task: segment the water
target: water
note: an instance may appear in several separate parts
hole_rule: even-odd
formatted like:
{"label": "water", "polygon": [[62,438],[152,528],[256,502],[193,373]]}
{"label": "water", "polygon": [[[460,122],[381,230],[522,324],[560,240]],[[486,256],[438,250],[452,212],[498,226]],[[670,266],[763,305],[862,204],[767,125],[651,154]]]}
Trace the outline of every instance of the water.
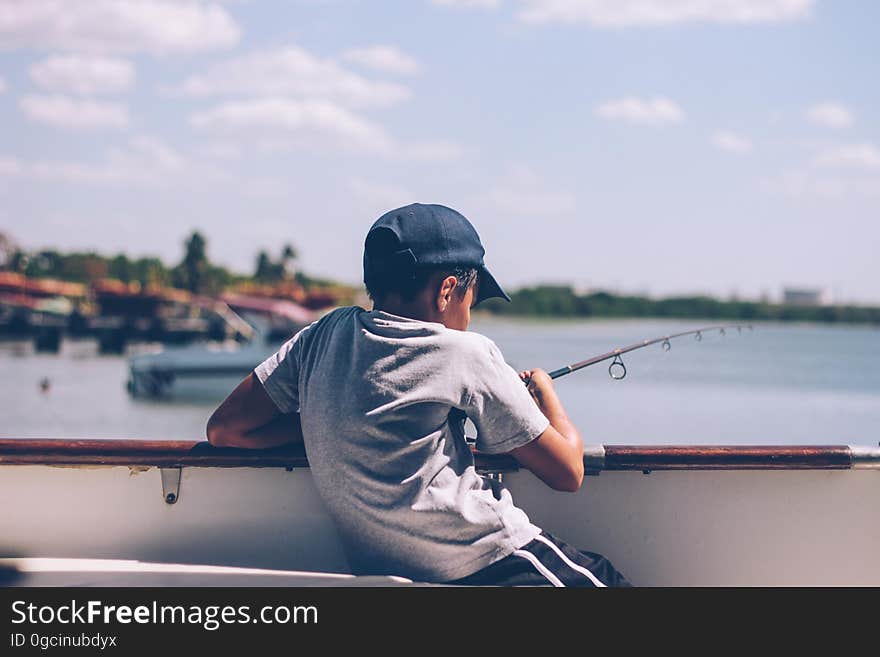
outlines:
{"label": "water", "polygon": [[[555,386],[572,419],[576,422],[586,442],[610,444],[876,444],[880,437],[880,332],[877,328],[776,325],[756,325],[754,331],[705,334],[699,343],[691,335],[673,340],[671,350],[665,353],[659,344],[624,355],[628,376],[619,382],[609,378],[606,361],[558,379]],[[481,323],[480,330],[494,339],[517,370],[539,365],[549,370],[649,338],[698,327],[700,323],[640,320],[509,324],[489,320]]]}
{"label": "water", "polygon": [[[673,341],[669,353],[657,345],[623,356],[629,373],[621,382],[608,377],[606,362],[558,379],[555,385],[572,419],[577,423],[586,442],[610,444],[878,444],[880,433],[880,332],[877,328],[758,324],[753,332],[704,335],[701,343],[688,336]],[[1,437],[203,439],[205,423],[219,400],[149,401],[130,398],[126,391],[127,357],[98,355],[92,342],[65,342],[59,355],[34,354],[27,344],[0,344]],[[516,370],[538,367],[550,370],[633,342],[698,326],[694,322],[629,320],[554,321],[518,320],[479,317],[471,328],[492,337]],[[45,376],[52,382],[49,392],[41,392],[39,382]]]}

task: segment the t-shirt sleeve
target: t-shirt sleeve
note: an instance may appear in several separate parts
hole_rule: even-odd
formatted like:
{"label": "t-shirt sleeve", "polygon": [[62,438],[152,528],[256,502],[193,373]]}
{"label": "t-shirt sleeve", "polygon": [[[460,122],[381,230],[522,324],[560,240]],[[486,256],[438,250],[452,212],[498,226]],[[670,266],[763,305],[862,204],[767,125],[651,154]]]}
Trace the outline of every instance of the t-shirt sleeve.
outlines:
{"label": "t-shirt sleeve", "polygon": [[472,377],[469,383],[470,393],[466,400],[465,411],[477,429],[476,449],[486,453],[504,453],[525,445],[539,436],[546,430],[550,423],[537,406],[516,371],[506,362],[497,346],[490,340],[486,339],[485,344],[473,354],[470,371]]}
{"label": "t-shirt sleeve", "polygon": [[299,380],[301,357],[304,339],[313,325],[304,328],[287,341],[274,353],[256,367],[253,371],[269,396],[282,413],[291,413],[299,411]]}

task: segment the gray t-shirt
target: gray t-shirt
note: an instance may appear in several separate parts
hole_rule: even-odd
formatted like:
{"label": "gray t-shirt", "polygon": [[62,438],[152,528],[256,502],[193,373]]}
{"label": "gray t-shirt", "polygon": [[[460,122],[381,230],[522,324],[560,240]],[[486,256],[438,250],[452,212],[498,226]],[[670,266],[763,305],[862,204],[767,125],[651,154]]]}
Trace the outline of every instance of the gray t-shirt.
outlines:
{"label": "gray t-shirt", "polygon": [[500,483],[477,474],[463,428],[467,416],[477,428],[476,449],[486,453],[505,453],[537,438],[550,425],[493,341],[477,333],[449,329],[439,323],[421,321],[354,306],[336,309],[299,332],[254,370],[269,396],[283,413],[300,412],[305,445],[315,483],[339,529],[351,565],[356,574],[393,574],[423,581],[447,581],[467,576],[522,547],[540,533]]}

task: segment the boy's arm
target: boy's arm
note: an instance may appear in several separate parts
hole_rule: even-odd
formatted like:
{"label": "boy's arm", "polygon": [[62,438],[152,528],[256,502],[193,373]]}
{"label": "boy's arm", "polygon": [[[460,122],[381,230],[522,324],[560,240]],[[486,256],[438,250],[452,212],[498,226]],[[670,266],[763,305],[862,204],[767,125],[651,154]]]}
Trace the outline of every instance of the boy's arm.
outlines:
{"label": "boy's arm", "polygon": [[[553,489],[564,491],[577,491],[583,480],[583,444],[579,433],[568,417],[554,390],[550,376],[538,369],[517,374],[504,359],[499,349],[490,339],[475,341],[478,348],[464,352],[468,359],[466,366],[469,372],[465,389],[469,393],[463,407],[477,428],[476,450],[486,453],[509,453]],[[530,379],[528,387],[522,384],[525,379]]]}
{"label": "boy's arm", "polygon": [[542,370],[521,371],[520,376],[524,381],[529,381],[528,389],[538,407],[550,422],[550,426],[536,439],[510,452],[519,462],[555,490],[574,492],[580,488],[584,477],[583,454],[584,449],[582,439],[577,429],[568,417],[552,385],[552,379]]}
{"label": "boy's arm", "polygon": [[219,406],[214,412],[207,423],[206,432],[208,441],[215,446],[257,449],[268,448],[290,443],[303,442],[299,413],[282,414],[268,395],[256,375],[252,373],[239,384],[236,388]]}

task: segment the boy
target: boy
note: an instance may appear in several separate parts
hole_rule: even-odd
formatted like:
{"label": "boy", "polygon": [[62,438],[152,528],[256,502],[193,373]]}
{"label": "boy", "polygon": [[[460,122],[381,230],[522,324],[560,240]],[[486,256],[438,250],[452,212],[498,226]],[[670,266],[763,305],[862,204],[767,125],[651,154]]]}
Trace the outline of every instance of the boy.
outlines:
{"label": "boy", "polygon": [[484,250],[476,231],[464,216],[446,206],[415,204],[385,213],[371,227],[365,242],[364,281],[375,306],[371,312],[354,306],[336,309],[294,336],[244,380],[217,409],[207,424],[207,438],[214,445],[260,448],[304,440],[314,481],[337,525],[355,574],[393,574],[421,581],[468,584],[583,586],[628,585],[625,579],[601,555],[579,552],[534,526],[501,484],[478,474],[463,430],[466,417],[477,427],[476,450],[487,453],[508,453],[555,490],[576,491],[584,479],[582,437],[568,418],[547,374],[540,369],[515,373],[489,338],[467,331],[472,306],[492,296],[510,300],[483,263]]}

